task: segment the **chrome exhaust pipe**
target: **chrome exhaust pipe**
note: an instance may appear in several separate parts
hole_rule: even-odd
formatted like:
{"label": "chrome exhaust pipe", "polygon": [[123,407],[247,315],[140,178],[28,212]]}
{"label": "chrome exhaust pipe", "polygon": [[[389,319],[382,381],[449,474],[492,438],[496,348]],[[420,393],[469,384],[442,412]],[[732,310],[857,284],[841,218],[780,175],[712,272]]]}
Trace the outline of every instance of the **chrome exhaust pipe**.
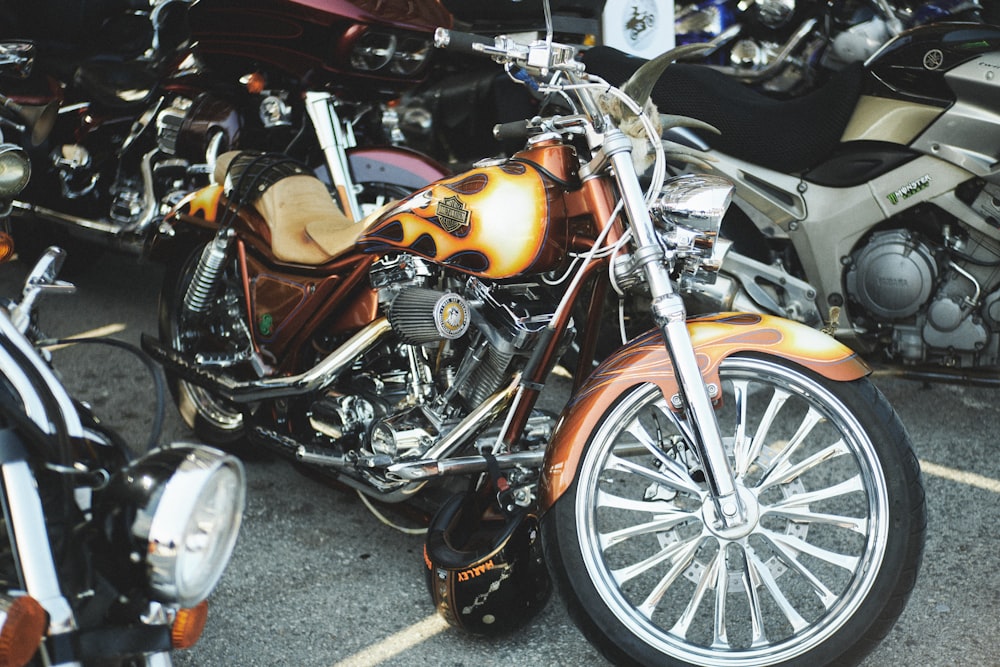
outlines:
{"label": "chrome exhaust pipe", "polygon": [[214,391],[224,398],[235,403],[246,403],[295,396],[319,390],[350,365],[361,354],[379,342],[392,329],[384,317],[373,322],[353,336],[314,367],[298,375],[247,381],[239,381],[198,364],[177,351],[167,348],[158,340],[146,334],[141,335],[141,343],[143,350],[170,372],[191,383]]}
{"label": "chrome exhaust pipe", "polygon": [[[470,475],[488,472],[487,459],[481,456],[465,456],[438,460],[430,459],[394,464],[387,468],[388,474],[401,480],[412,481],[420,481],[450,475]],[[537,450],[499,454],[495,458],[500,469],[508,469],[518,467],[541,467],[545,452],[543,448]]]}

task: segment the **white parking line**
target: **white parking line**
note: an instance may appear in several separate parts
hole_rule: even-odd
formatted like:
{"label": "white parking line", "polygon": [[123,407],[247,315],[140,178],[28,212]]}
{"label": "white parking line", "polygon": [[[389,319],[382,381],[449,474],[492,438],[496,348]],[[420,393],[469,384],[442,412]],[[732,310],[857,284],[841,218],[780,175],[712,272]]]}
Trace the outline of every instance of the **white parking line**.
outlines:
{"label": "white parking line", "polygon": [[1000,480],[995,479],[974,473],[948,467],[922,460],[920,460],[921,468],[923,473],[969,485],[996,493],[1000,493]]}

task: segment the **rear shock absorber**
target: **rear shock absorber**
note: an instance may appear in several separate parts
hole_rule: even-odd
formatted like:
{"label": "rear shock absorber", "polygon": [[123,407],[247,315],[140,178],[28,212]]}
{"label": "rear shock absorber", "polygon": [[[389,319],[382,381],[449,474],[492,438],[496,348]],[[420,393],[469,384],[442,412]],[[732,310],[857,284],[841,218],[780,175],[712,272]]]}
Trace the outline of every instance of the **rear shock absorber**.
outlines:
{"label": "rear shock absorber", "polygon": [[193,276],[184,297],[184,308],[189,312],[201,314],[206,312],[218,293],[220,283],[219,277],[224,267],[235,232],[231,228],[219,234],[204,248]]}

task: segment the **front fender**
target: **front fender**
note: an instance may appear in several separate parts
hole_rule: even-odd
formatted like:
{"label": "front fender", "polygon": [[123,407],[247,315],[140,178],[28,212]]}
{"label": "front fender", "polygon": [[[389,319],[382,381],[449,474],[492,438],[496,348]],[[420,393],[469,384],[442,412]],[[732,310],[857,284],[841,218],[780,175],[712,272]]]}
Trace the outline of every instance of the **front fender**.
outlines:
{"label": "front fender", "polygon": [[[653,383],[659,386],[668,400],[678,393],[678,386],[660,331],[653,330],[635,339],[614,353],[598,366],[564,409],[546,451],[539,488],[540,509],[544,511],[553,505],[573,481],[584,445],[610,407],[629,390],[644,383]],[[854,352],[828,335],[804,325],[778,317],[745,313],[724,313],[689,320],[687,324],[701,372],[707,385],[720,389],[719,366],[724,359],[736,353],[755,352],[788,359],[834,381],[851,381],[867,375],[871,369]]]}

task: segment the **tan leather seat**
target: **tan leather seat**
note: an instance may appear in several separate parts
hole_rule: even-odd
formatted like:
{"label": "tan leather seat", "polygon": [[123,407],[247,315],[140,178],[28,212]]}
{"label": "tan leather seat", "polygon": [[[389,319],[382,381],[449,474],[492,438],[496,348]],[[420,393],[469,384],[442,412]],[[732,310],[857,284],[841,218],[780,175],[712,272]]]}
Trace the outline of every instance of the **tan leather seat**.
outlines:
{"label": "tan leather seat", "polygon": [[[271,232],[271,244],[275,257],[283,261],[313,265],[323,264],[351,249],[368,224],[387,207],[382,208],[356,223],[343,213],[323,182],[311,174],[299,174],[285,177],[268,187],[253,204],[267,223]],[[219,156],[213,175],[217,182],[230,189],[225,180],[229,165],[238,152],[234,151]]]}

